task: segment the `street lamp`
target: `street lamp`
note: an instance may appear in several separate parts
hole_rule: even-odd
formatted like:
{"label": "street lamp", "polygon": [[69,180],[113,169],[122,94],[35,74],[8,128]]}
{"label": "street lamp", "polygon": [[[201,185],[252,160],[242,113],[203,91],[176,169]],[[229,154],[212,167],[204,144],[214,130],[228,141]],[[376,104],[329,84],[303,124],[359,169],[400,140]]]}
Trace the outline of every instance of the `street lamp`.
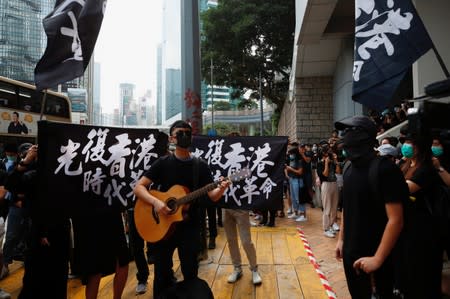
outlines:
{"label": "street lamp", "polygon": [[211,78],[210,82],[211,90],[211,128],[214,132],[214,96],[213,79],[213,71],[214,67],[213,64],[213,60],[211,57],[211,63],[210,68]]}
{"label": "street lamp", "polygon": [[263,107],[263,102],[262,89],[262,85],[261,72],[259,72],[259,91],[260,109],[260,123],[261,131],[260,135],[263,136],[264,134],[264,130]]}

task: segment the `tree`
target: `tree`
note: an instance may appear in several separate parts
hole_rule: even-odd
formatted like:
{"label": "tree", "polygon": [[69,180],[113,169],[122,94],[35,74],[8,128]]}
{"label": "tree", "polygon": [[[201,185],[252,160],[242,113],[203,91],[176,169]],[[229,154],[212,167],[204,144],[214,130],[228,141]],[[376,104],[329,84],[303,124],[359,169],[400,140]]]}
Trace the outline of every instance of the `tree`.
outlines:
{"label": "tree", "polygon": [[[222,136],[226,136],[230,133],[233,132],[238,131],[238,127],[237,126],[232,124],[222,123],[219,122],[214,124],[214,128],[217,132],[217,135]],[[205,124],[203,128],[204,134],[208,134],[206,133],[212,128],[211,124]]]}
{"label": "tree", "polygon": [[214,104],[214,110],[221,111],[229,111],[231,108],[231,104],[229,102],[225,101],[215,101]]}
{"label": "tree", "polygon": [[295,0],[289,0],[219,0],[218,6],[205,11],[201,16],[203,22],[202,39],[202,73],[205,78],[210,78],[211,58],[214,66],[214,80],[213,84],[230,86],[238,90],[242,93],[249,89],[253,90],[251,98],[258,98],[259,80],[261,75],[263,97],[276,105],[279,112],[287,96],[294,40],[295,20]]}

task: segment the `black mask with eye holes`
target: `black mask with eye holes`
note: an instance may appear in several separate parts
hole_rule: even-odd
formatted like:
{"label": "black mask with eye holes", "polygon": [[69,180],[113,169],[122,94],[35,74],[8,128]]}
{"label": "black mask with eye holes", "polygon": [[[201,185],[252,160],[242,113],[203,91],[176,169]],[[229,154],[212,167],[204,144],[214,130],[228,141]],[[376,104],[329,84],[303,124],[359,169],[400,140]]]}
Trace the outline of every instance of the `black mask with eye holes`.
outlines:
{"label": "black mask with eye holes", "polygon": [[176,134],[177,146],[178,146],[185,149],[189,148],[192,143],[192,133],[189,131],[177,131]]}
{"label": "black mask with eye holes", "polygon": [[354,127],[345,130],[343,138],[343,147],[346,153],[349,160],[353,161],[365,156],[371,155],[375,151],[373,150],[375,142],[375,139],[369,135],[366,131],[360,128]]}

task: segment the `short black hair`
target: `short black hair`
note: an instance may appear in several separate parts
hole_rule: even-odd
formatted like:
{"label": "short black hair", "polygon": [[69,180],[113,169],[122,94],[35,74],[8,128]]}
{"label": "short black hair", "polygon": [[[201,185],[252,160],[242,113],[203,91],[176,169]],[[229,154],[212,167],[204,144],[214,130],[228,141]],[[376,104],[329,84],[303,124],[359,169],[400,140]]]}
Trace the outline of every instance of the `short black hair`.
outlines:
{"label": "short black hair", "polygon": [[185,121],[181,120],[176,120],[171,126],[169,130],[169,135],[172,136],[172,133],[175,128],[185,128],[190,130],[191,132],[192,130],[192,128],[190,124]]}
{"label": "short black hair", "polygon": [[18,152],[17,145],[12,143],[8,143],[6,144],[5,144],[4,148],[4,152],[9,152],[16,153]]}

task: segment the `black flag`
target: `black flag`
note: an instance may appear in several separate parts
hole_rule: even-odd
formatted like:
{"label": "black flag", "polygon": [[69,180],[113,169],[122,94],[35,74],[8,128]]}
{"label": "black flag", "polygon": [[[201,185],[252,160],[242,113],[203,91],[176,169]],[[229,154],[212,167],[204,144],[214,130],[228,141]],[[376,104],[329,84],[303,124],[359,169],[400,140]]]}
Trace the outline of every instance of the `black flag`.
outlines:
{"label": "black flag", "polygon": [[58,0],[53,11],[43,19],[43,25],[48,39],[46,51],[36,66],[35,71],[35,83],[39,91],[40,90],[51,87],[55,87],[59,84],[72,80],[77,77],[82,76],[90,60],[101,25],[107,0]]}
{"label": "black flag", "polygon": [[356,0],[355,19],[355,44],[353,74],[353,100],[376,110],[381,110],[388,106],[410,66],[433,46],[432,42],[422,22],[410,0]]}

